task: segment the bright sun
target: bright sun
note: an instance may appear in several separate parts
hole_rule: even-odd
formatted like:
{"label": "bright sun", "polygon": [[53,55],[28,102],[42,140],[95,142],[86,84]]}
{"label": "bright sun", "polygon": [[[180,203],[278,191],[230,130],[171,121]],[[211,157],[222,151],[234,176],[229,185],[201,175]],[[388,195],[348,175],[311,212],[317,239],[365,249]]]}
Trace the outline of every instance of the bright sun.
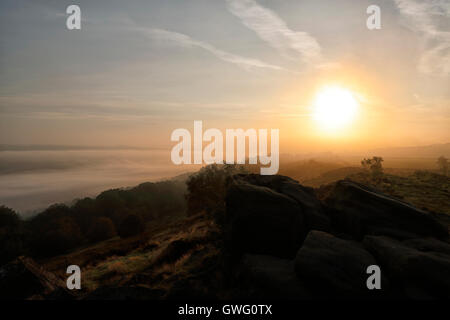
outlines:
{"label": "bright sun", "polygon": [[355,118],[358,107],[358,103],[350,91],[339,87],[325,87],[318,92],[314,102],[314,106],[313,117],[322,128],[328,130],[333,130],[340,129],[351,123]]}

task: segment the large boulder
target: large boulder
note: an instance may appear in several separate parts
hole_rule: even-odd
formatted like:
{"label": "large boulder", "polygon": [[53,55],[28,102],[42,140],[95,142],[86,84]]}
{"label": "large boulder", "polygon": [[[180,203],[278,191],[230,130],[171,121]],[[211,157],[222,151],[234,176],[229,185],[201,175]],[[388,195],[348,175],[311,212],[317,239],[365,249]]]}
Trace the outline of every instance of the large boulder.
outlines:
{"label": "large boulder", "polygon": [[416,208],[409,204],[383,194],[372,188],[347,180],[341,180],[336,183],[324,201],[329,209],[333,224],[337,229],[350,234],[358,239],[362,239],[366,235],[385,235],[400,239],[405,239],[431,236],[442,239],[448,238],[448,231],[446,227],[442,225],[429,214]]}
{"label": "large boulder", "polygon": [[380,263],[381,270],[386,273],[395,286],[402,288],[407,297],[412,298],[450,298],[450,244],[431,239],[424,239],[410,240],[402,242],[385,236],[366,236],[363,242],[368,251],[372,253]]}
{"label": "large boulder", "polygon": [[277,191],[283,194],[288,196],[296,201],[302,207],[306,226],[309,230],[313,230],[330,231],[331,222],[330,218],[326,214],[321,202],[317,198],[315,194],[314,189],[300,185],[300,184],[293,180],[283,182]]}
{"label": "large boulder", "polygon": [[283,259],[265,255],[259,255],[245,254],[242,259],[239,277],[241,286],[247,291],[247,295],[256,298],[286,299],[293,300],[311,298],[311,294],[297,276],[294,270],[294,264],[293,260]]}
{"label": "large boulder", "polygon": [[312,229],[316,230],[329,231],[330,227],[330,218],[325,214],[323,206],[316,196],[313,188],[309,187],[303,186],[293,179],[282,175],[276,175],[272,176],[252,174],[241,174],[234,177],[235,181],[240,181],[254,185],[266,187],[289,197],[297,202],[302,209],[305,224],[308,230]]}
{"label": "large boulder", "polygon": [[[372,265],[377,265],[375,258],[358,243],[353,241],[344,240],[327,233],[319,231],[311,231],[306,238],[295,259],[295,270],[298,276],[308,282],[309,286],[318,294],[323,297],[358,298],[381,293],[368,289],[366,283],[369,276],[366,272],[368,267]],[[381,288],[385,291],[387,284],[386,279],[382,278]]]}
{"label": "large boulder", "polygon": [[300,246],[306,232],[302,213],[302,209],[296,201],[287,196],[277,192],[270,188],[251,184],[239,181],[232,183],[227,190],[226,201],[226,214],[228,222],[228,227],[229,243],[234,254],[246,253],[265,254],[286,258],[292,258]]}
{"label": "large boulder", "polygon": [[448,242],[444,242],[433,238],[419,238],[417,239],[411,239],[403,241],[402,243],[407,246],[423,252],[427,252],[446,255],[450,256],[450,245]]}

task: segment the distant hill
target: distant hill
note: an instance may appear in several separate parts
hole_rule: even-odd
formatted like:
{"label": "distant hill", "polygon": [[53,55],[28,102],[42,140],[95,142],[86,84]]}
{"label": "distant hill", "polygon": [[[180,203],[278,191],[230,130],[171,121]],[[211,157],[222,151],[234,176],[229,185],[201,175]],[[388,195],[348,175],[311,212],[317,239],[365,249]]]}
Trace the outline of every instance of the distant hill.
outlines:
{"label": "distant hill", "polygon": [[302,184],[316,188],[339,180],[344,179],[350,175],[364,171],[361,167],[342,167],[322,173],[320,176],[310,179],[302,181]]}
{"label": "distant hill", "polygon": [[438,144],[423,146],[409,147],[387,148],[374,149],[370,152],[379,156],[388,157],[425,157],[436,158],[440,156],[450,157],[450,143],[446,143],[444,144]]}
{"label": "distant hill", "polygon": [[279,174],[282,175],[288,176],[300,182],[302,182],[316,178],[329,171],[336,169],[347,166],[343,163],[329,162],[324,162],[312,159],[304,160],[287,163],[281,163],[280,167]]}

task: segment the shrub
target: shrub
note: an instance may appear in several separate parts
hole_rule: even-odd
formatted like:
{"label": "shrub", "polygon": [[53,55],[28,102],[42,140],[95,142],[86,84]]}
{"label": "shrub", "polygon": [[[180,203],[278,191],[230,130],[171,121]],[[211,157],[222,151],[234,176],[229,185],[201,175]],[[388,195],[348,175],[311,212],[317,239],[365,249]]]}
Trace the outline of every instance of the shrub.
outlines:
{"label": "shrub", "polygon": [[88,234],[92,227],[94,220],[96,216],[96,206],[95,208],[96,203],[94,199],[88,198],[80,199],[75,201],[72,207],[72,215],[75,219],[84,235]]}
{"label": "shrub", "polygon": [[245,169],[241,166],[229,165],[221,165],[213,164],[202,168],[196,173],[190,176],[186,183],[187,185],[188,192],[186,196],[187,204],[187,215],[189,216],[201,212],[212,213],[224,207],[225,198],[228,178],[233,175],[239,173],[244,173]]}
{"label": "shrub", "polygon": [[116,231],[113,223],[111,219],[105,217],[101,217],[97,219],[96,219],[88,233],[88,240],[91,242],[97,242],[109,239],[115,236],[116,235]]}
{"label": "shrub", "polygon": [[24,250],[24,236],[22,228],[22,222],[19,216],[11,209],[4,206],[0,206],[0,265],[4,264],[22,254]]}
{"label": "shrub", "polygon": [[[49,257],[65,253],[79,246],[84,242],[78,225],[72,217],[62,216],[64,217],[58,217],[50,220],[48,225],[41,225],[42,221],[38,224],[33,225],[31,228],[32,233],[31,246],[32,255],[39,258],[44,257]],[[33,224],[34,221],[30,222]]]}
{"label": "shrub", "polygon": [[122,221],[119,227],[118,232],[118,233],[121,238],[125,238],[134,236],[140,234],[144,229],[143,223],[142,219],[138,216],[134,214],[130,214]]}
{"label": "shrub", "polygon": [[384,161],[382,157],[372,157],[372,159],[364,159],[360,162],[362,166],[365,170],[370,171],[372,178],[373,181],[380,181],[383,175],[383,171],[382,162]]}
{"label": "shrub", "polygon": [[19,225],[21,221],[19,216],[17,215],[15,211],[9,208],[4,206],[0,206],[0,228],[17,228]]}

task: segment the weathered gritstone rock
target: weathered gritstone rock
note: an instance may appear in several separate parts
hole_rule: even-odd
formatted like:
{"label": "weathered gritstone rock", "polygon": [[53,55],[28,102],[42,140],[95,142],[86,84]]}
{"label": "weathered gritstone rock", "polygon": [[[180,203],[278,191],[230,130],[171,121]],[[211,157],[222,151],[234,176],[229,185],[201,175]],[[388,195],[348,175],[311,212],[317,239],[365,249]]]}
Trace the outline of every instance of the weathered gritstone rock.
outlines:
{"label": "weathered gritstone rock", "polygon": [[[233,240],[232,253],[255,253],[263,255],[244,255],[240,266],[249,279],[257,283],[264,294],[270,295],[269,287],[274,288],[287,279],[279,276],[283,271],[288,278],[290,261],[278,258],[292,258],[292,250],[298,248],[295,264],[295,271],[301,283],[314,293],[313,297],[362,298],[375,297],[379,298],[406,297],[421,298],[448,297],[450,290],[450,278],[449,263],[450,247],[447,228],[442,225],[431,215],[408,204],[390,197],[372,188],[347,180],[339,181],[329,188],[322,202],[316,198],[312,189],[304,187],[288,177],[278,176],[235,175],[231,180],[226,200],[227,206],[226,216],[229,220],[227,232]],[[381,266],[381,290],[368,290],[367,285],[367,268],[371,265]],[[380,236],[388,235],[404,241],[398,241]],[[307,232],[316,226],[321,230]],[[322,231],[332,229],[333,235]]]}
{"label": "weathered gritstone rock", "polygon": [[252,297],[260,297],[278,299],[286,299],[295,300],[312,298],[311,293],[306,289],[305,284],[301,282],[294,272],[294,260],[282,259],[265,255],[257,255],[245,254],[242,259],[239,279],[253,291],[249,293]]}
{"label": "weathered gritstone rock", "polygon": [[325,200],[325,204],[329,207],[334,227],[342,231],[352,235],[358,239],[362,239],[366,235],[387,235],[399,239],[406,239],[424,237],[430,236],[442,239],[448,239],[448,233],[447,228],[434,219],[431,215],[404,202],[397,200],[379,192],[372,188],[347,180],[341,180],[336,183],[333,189]]}
{"label": "weathered gritstone rock", "polygon": [[285,176],[278,175],[274,176],[265,176],[254,174],[245,175],[241,174],[234,176],[235,182],[246,183],[254,185],[266,187],[289,197],[297,202],[302,209],[305,224],[308,230],[312,229],[316,230],[329,231],[330,227],[330,219],[324,212],[323,206],[316,196],[313,188],[302,186],[297,181]]}
{"label": "weathered gritstone rock", "polygon": [[306,225],[309,230],[313,230],[330,231],[331,227],[331,221],[329,217],[325,214],[324,209],[320,201],[316,197],[312,188],[306,187],[303,186],[294,181],[286,181],[280,186],[279,192],[288,196],[296,200],[298,204],[302,207]]}
{"label": "weathered gritstone rock", "polygon": [[[364,245],[376,258],[379,262],[382,270],[386,272],[389,278],[398,286],[402,287],[409,298],[450,298],[450,256],[448,253],[449,245],[432,239],[409,240],[402,243],[394,239],[382,236],[366,236],[363,241]],[[427,251],[420,251],[410,246],[416,247]]]}
{"label": "weathered gritstone rock", "polygon": [[226,199],[227,212],[226,214],[229,221],[230,233],[230,240],[231,248],[234,253],[249,253],[266,254],[286,258],[293,257],[298,249],[305,234],[305,227],[301,208],[296,201],[269,188],[245,183],[234,183],[228,188]]}
{"label": "weathered gritstone rock", "polygon": [[[366,283],[368,276],[366,272],[368,266],[377,264],[373,256],[360,245],[359,243],[338,238],[330,234],[319,231],[311,231],[306,238],[295,259],[295,270],[299,278],[303,279],[308,282],[310,288],[322,296],[326,297],[328,296],[342,298],[361,298],[371,293],[367,288]],[[382,277],[382,287],[386,292],[387,282]]]}
{"label": "weathered gritstone rock", "polygon": [[418,250],[424,252],[431,252],[435,253],[444,254],[450,256],[450,245],[448,242],[444,242],[433,238],[419,238],[417,239],[412,239],[403,241],[402,243],[407,246]]}

